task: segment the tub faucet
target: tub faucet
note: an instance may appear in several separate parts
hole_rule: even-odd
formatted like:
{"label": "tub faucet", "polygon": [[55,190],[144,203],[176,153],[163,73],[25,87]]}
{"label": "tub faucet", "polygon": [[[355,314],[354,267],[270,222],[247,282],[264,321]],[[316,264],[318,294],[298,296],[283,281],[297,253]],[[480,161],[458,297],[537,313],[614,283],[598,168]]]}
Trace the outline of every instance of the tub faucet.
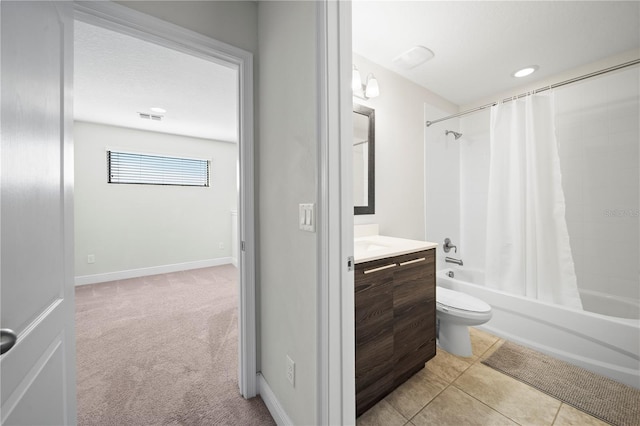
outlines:
{"label": "tub faucet", "polygon": [[450,238],[445,238],[443,248],[444,252],[447,253],[453,248],[455,253],[457,253],[457,246],[451,244],[451,242]]}
{"label": "tub faucet", "polygon": [[463,262],[461,259],[457,259],[450,257],[446,256],[448,257],[445,257],[445,262],[449,263],[453,263],[459,265],[459,266],[463,266]]}

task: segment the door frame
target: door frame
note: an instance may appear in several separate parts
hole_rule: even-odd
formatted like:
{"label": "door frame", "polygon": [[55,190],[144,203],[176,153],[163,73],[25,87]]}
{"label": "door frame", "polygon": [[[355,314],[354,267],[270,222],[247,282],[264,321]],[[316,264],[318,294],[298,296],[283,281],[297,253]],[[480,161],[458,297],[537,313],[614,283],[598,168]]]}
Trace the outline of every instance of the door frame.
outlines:
{"label": "door frame", "polygon": [[[253,54],[244,50],[148,15],[109,1],[97,1],[95,2],[74,2],[74,19],[131,36],[188,54],[196,56],[224,65],[237,67],[239,74],[239,139],[238,143],[239,165],[239,195],[238,216],[239,266],[238,337],[238,381],[240,392],[244,398],[251,398],[257,395],[256,378],[257,369],[256,360],[255,257],[254,178],[254,141]],[[65,167],[74,167],[72,163]]]}
{"label": "door frame", "polygon": [[354,274],[349,264],[353,262],[353,217],[352,92],[350,87],[352,66],[352,23],[351,0],[325,0],[317,2],[318,60],[318,192],[319,196],[318,207],[318,361],[317,424],[355,425],[355,345]]}

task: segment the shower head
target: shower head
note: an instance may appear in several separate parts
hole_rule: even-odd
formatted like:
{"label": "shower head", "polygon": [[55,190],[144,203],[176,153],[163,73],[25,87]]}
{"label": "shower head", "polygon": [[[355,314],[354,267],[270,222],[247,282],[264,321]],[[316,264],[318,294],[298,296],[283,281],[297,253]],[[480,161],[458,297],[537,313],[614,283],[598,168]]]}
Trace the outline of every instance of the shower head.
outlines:
{"label": "shower head", "polygon": [[447,130],[445,130],[445,135],[448,135],[450,133],[454,135],[456,141],[458,139],[463,135],[461,133],[453,131]]}

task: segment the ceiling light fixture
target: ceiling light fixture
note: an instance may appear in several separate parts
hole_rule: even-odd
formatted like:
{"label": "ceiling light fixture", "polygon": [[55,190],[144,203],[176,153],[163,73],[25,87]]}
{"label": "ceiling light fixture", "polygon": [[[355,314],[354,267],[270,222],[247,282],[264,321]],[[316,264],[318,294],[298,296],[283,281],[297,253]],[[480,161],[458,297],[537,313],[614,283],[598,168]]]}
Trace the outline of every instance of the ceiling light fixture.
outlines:
{"label": "ceiling light fixture", "polygon": [[352,89],[353,95],[362,99],[368,99],[376,97],[380,94],[378,82],[373,73],[369,73],[367,76],[366,84],[363,84],[360,73],[355,65],[353,65],[352,76]]}
{"label": "ceiling light fixture", "polygon": [[404,52],[396,57],[392,60],[393,64],[399,68],[406,70],[414,68],[433,58],[435,54],[431,50],[423,46],[417,45]]}
{"label": "ceiling light fixture", "polygon": [[527,76],[533,73],[538,70],[539,67],[536,65],[532,65],[518,70],[513,73],[512,74],[513,77],[520,78]]}
{"label": "ceiling light fixture", "polygon": [[149,109],[153,112],[158,113],[165,113],[167,112],[166,109],[159,107],[152,107]]}

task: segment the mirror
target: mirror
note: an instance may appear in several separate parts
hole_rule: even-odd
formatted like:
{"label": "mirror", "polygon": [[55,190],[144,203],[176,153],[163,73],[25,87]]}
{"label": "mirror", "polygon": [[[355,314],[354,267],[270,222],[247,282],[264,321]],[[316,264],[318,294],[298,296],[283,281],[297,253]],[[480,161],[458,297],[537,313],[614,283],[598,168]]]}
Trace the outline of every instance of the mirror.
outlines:
{"label": "mirror", "polygon": [[354,214],[358,215],[375,213],[375,110],[361,105],[353,104],[353,152]]}

